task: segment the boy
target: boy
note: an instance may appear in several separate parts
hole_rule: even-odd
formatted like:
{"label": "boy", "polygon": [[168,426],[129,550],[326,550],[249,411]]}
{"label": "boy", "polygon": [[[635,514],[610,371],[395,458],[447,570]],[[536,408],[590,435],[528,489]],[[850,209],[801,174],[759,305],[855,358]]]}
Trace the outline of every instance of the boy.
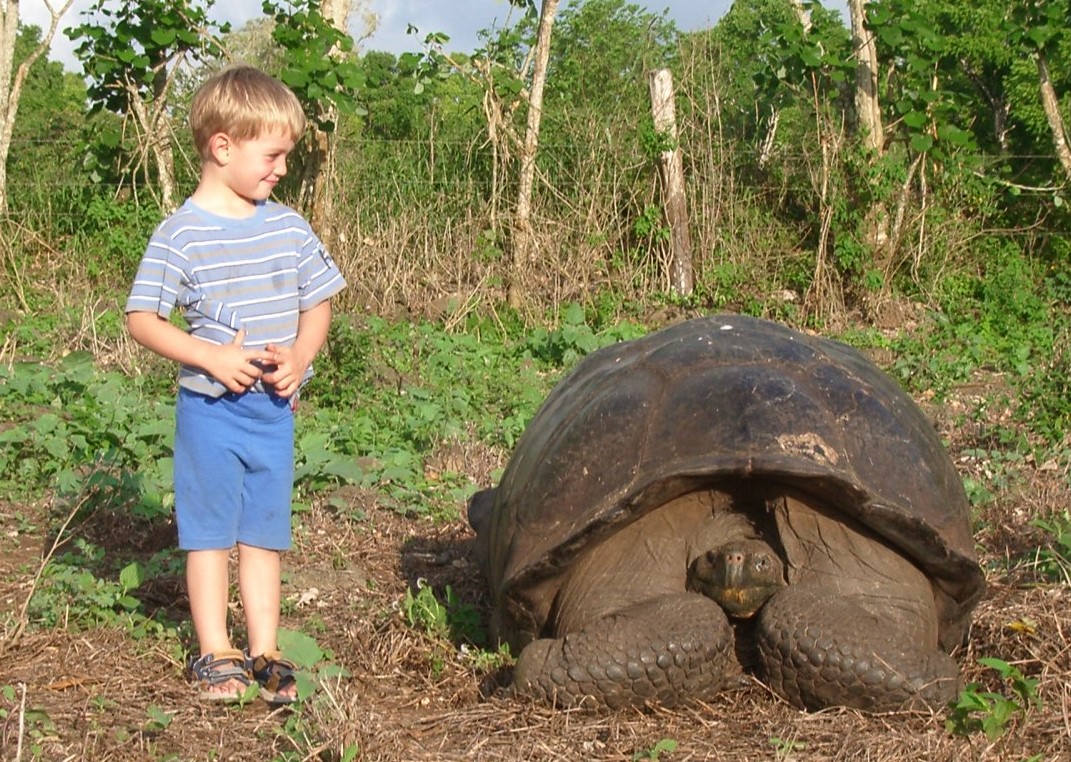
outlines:
{"label": "boy", "polygon": [[[296,700],[294,665],[281,657],[276,640],[280,614],[281,552],[289,548],[293,458],[294,411],[299,387],[311,374],[311,361],[325,341],[331,317],[329,298],[345,287],[344,279],[305,220],[293,210],[267,199],[286,170],[286,158],[305,129],[305,117],[296,96],[280,82],[250,66],[230,66],[204,84],[194,96],[189,121],[201,163],[200,181],[193,195],[154,232],[139,267],[125,308],[128,331],[137,342],[180,365],[174,455],[176,517],[180,548],[188,551],[186,575],[191,614],[201,656],[190,663],[190,677],[199,684],[203,699],[236,700],[255,679],[265,700],[284,703]],[[233,648],[228,636],[229,556],[238,544],[238,585],[248,632],[248,648],[244,653]],[[182,308],[188,332],[168,320],[174,306]]]}

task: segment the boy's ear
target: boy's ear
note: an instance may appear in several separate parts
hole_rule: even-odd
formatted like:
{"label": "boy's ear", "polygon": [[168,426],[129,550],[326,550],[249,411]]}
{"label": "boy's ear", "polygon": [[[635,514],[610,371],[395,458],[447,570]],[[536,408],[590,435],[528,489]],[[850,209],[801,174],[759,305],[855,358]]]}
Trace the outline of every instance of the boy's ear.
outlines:
{"label": "boy's ear", "polygon": [[234,142],[226,133],[215,133],[209,140],[209,150],[211,155],[216,162],[222,165],[228,164],[230,158],[230,154],[234,146]]}

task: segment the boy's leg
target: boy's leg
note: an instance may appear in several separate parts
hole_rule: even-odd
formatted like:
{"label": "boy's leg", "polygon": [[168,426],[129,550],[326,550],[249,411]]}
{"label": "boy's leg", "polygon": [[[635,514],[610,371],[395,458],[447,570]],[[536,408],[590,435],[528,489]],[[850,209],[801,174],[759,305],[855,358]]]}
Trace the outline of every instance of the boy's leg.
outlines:
{"label": "boy's leg", "polygon": [[[186,576],[191,615],[199,645],[200,655],[215,654],[232,649],[228,634],[227,621],[229,594],[229,550],[190,550],[187,555]],[[204,686],[205,692],[227,694],[244,690],[245,684],[234,678],[219,684]]]}
{"label": "boy's leg", "polygon": [[[248,632],[249,654],[254,657],[277,652],[277,633],[280,617],[281,589],[281,553],[276,550],[266,549],[239,543],[239,587]],[[297,698],[297,686],[292,677],[282,682],[275,692],[274,700],[289,702]]]}
{"label": "boy's leg", "polygon": [[249,653],[255,656],[277,649],[277,631],[280,618],[281,588],[281,555],[279,551],[255,547],[239,543],[239,589],[247,626]]}

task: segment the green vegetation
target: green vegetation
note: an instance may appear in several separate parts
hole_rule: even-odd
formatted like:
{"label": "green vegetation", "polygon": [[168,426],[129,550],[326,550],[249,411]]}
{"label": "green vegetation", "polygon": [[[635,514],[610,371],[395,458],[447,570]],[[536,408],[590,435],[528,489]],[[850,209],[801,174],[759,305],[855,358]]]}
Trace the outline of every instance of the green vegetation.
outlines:
{"label": "green vegetation", "polygon": [[634,762],[645,760],[652,762],[656,762],[661,759],[661,754],[671,754],[676,750],[678,745],[676,741],[672,739],[659,739],[652,747],[634,753],[632,758]]}
{"label": "green vegetation", "polygon": [[967,735],[981,731],[991,743],[1005,734],[1010,724],[1027,713],[1042,706],[1037,693],[1038,680],[1024,676],[1018,668],[999,659],[982,658],[979,663],[997,672],[1003,685],[1010,690],[1011,696],[995,691],[986,691],[979,683],[970,683],[961,692],[958,700],[951,705],[946,724],[949,731],[958,735]]}
{"label": "green vegetation", "polygon": [[[1067,171],[1054,151],[1052,122],[1039,95],[1038,61],[1047,61],[1058,113],[1071,120],[1071,37],[1066,28],[1068,3],[881,0],[867,5],[881,64],[878,97],[886,133],[881,156],[866,148],[853,109],[854,58],[848,32],[834,14],[816,5],[807,32],[786,0],[738,3],[710,29],[683,34],[663,15],[616,0],[585,0],[564,9],[555,28],[533,206],[540,259],[524,274],[522,306],[508,306],[517,139],[524,132],[527,73],[518,69],[534,42],[535,14],[520,14],[515,25],[482,33],[480,50],[457,54],[433,31],[419,53],[361,52],[324,19],[318,2],[265,3],[265,16],[236,31],[210,21],[212,3],[153,1],[70,24],[88,80],[42,58],[29,70],[8,159],[7,209],[0,231],[0,551],[45,546],[19,567],[31,584],[26,599],[0,613],[0,657],[26,632],[116,630],[143,650],[159,649],[181,664],[189,631],[152,591],[181,577],[181,555],[150,541],[170,520],[173,369],[129,344],[120,309],[145,241],[163,214],[163,184],[173,179],[177,199],[192,188],[197,164],[181,128],[166,152],[150,153],[145,137],[168,133],[158,119],[181,125],[193,86],[230,51],[277,73],[299,92],[314,123],[335,141],[323,234],[351,285],[338,301],[330,337],[302,398],[297,430],[296,523],[320,508],[345,532],[367,531],[370,509],[345,497],[353,491],[374,495],[374,506],[423,528],[459,523],[467,498],[490,477],[450,451],[472,446],[505,460],[549,390],[584,354],[688,315],[727,311],[766,316],[833,335],[878,354],[889,373],[917,397],[944,409],[981,537],[1000,529],[989,514],[1010,505],[1039,473],[1066,491],[1071,460],[1071,228]],[[479,609],[460,587],[420,578],[380,613],[429,643],[428,680],[457,667],[485,676],[512,659],[489,643]],[[1041,707],[1037,666],[998,652],[976,660],[998,684],[970,683],[946,713],[948,733],[996,740]],[[989,569],[1042,585],[1071,584],[1071,517],[1062,502],[1051,511],[1015,515],[1025,546],[989,548]],[[299,690],[314,705],[296,710],[280,729],[295,749],[279,759],[306,759],[317,753],[319,713],[344,675],[310,615],[302,632],[287,632],[283,648],[303,670]],[[674,294],[665,272],[673,239],[660,204],[654,165],[661,151],[677,147],[684,157],[696,286],[692,294]],[[17,685],[0,685],[0,724],[22,721],[26,758],[39,758],[56,725]],[[676,141],[653,129],[645,72],[659,65],[672,69],[678,96]],[[301,207],[325,145],[304,146],[283,198]],[[149,739],[168,730],[173,718],[154,703],[110,737]],[[774,735],[767,742],[785,759],[816,743]],[[25,26],[15,49],[16,63],[26,59],[42,32]],[[349,737],[336,743],[332,759],[357,759],[361,748]],[[671,756],[677,742],[662,739],[633,758]],[[99,695],[88,703],[93,724],[112,709]],[[175,75],[167,89],[152,74],[162,60]]]}

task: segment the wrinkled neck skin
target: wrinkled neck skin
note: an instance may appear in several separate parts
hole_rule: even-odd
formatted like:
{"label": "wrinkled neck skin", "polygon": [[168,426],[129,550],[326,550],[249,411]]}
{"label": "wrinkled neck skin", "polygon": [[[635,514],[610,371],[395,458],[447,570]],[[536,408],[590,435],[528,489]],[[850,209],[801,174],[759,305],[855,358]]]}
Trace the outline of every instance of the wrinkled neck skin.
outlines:
{"label": "wrinkled neck skin", "polygon": [[572,566],[557,595],[548,623],[553,632],[568,632],[636,603],[681,592],[687,588],[689,571],[696,560],[728,542],[756,537],[752,524],[745,515],[732,509],[732,500],[727,494],[714,491],[692,492],[672,500],[626,526],[621,527],[604,539],[583,551]]}

